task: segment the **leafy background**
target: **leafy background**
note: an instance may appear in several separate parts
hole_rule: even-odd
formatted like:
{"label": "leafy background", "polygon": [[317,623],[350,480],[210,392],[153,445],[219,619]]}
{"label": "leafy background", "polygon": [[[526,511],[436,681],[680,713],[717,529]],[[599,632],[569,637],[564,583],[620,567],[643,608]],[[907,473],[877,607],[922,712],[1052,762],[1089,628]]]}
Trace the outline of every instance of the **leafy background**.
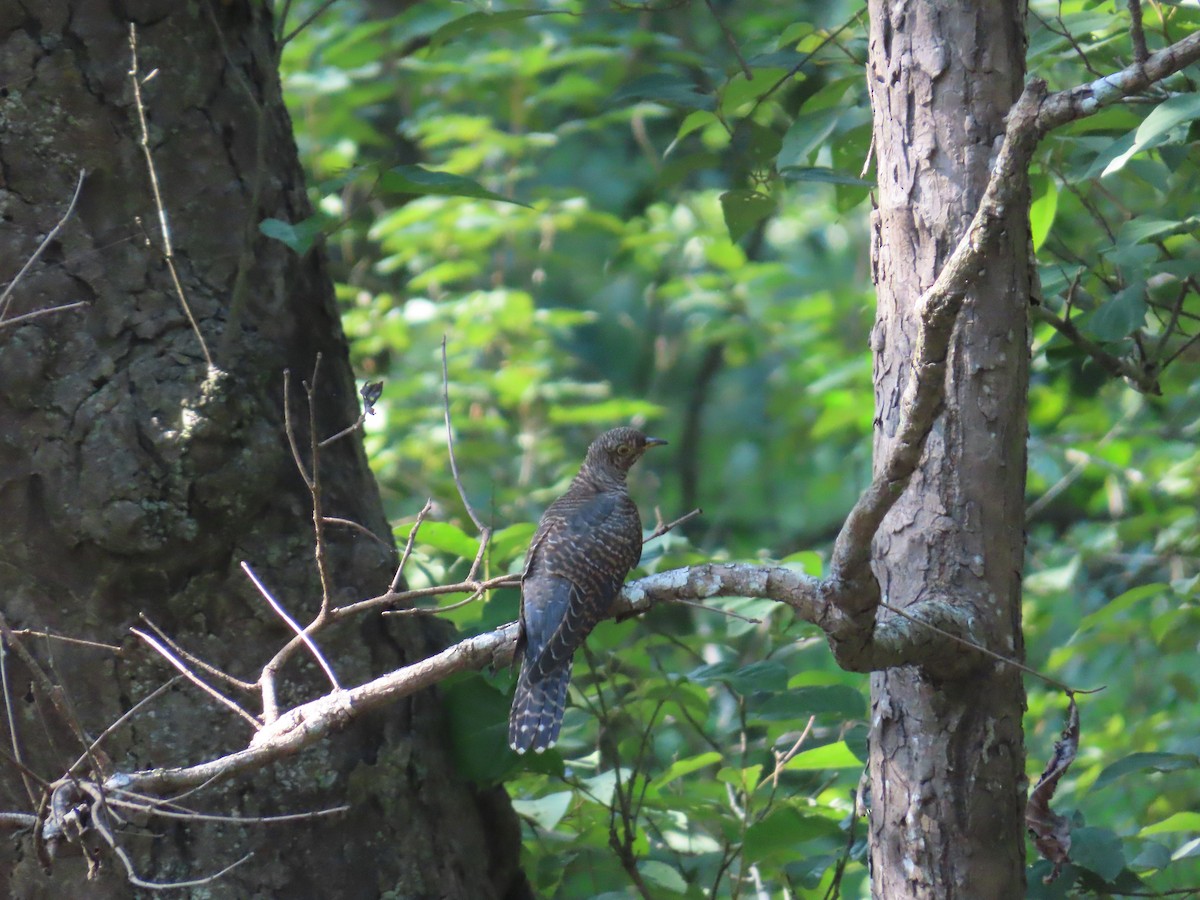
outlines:
{"label": "leafy background", "polygon": [[[387,381],[366,443],[401,540],[427,497],[435,502],[408,573],[415,586],[464,574],[477,545],[449,474],[442,421],[440,343],[446,336],[458,458],[472,502],[499,530],[487,560],[490,574],[518,570],[537,515],[564,487],[595,432],[631,420],[672,443],[639,466],[632,485],[647,524],[702,506],[704,515],[646,549],[645,572],[710,559],[781,560],[817,575],[838,525],[869,475],[872,408],[868,337],[873,315],[868,250],[870,112],[864,87],[865,11],[858,3],[611,2],[473,3],[348,0],[334,4],[291,3],[282,35],[315,14],[283,51],[284,86],[318,214],[303,222],[264,221],[262,230],[304,254],[320,244],[331,258],[355,363],[364,379]],[[1025,618],[1029,663],[1068,684],[1107,689],[1082,699],[1082,750],[1055,803],[1075,819],[1073,863],[1053,885],[1042,885],[1045,863],[1031,863],[1030,896],[1200,886],[1198,518],[1200,395],[1192,336],[1200,323],[1196,202],[1199,101],[1192,70],[1152,95],[1074,124],[1046,140],[1035,162],[1031,221],[1043,285],[1042,311],[1070,321],[1093,346],[1156,377],[1162,396],[1136,391],[1038,316],[1033,333]],[[819,635],[775,603],[717,600],[718,611],[679,606],[598,628],[578,661],[560,747],[534,760],[513,756],[503,742],[512,672],[470,674],[444,686],[460,765],[481,783],[504,782],[525,822],[525,863],[538,891],[552,897],[651,896],[867,896],[863,820],[854,815],[866,737],[867,680],[836,669]],[[1031,3],[1029,69],[1056,88],[1088,81],[1132,61],[1125,3]],[[1064,695],[1028,678],[1028,777],[1035,780],[1064,721]],[[517,593],[505,590],[445,615],[466,636],[515,618]],[[1146,35],[1152,51],[1198,27],[1196,6],[1146,5]]]}

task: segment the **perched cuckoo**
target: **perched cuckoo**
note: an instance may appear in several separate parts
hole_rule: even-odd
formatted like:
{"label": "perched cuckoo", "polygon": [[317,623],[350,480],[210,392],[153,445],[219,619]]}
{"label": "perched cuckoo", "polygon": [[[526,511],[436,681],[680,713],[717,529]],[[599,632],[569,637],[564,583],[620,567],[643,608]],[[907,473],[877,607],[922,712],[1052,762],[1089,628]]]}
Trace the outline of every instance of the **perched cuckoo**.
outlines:
{"label": "perched cuckoo", "polygon": [[590,446],[582,466],[567,491],[547,508],[532,539],[522,577],[521,634],[518,652],[524,656],[510,715],[509,744],[519,754],[531,749],[539,753],[555,744],[560,730],[574,653],[597,623],[608,615],[628,573],[640,561],[642,542],[641,517],[627,490],[626,475],[647,448],[666,443],[627,426],[603,433]]}

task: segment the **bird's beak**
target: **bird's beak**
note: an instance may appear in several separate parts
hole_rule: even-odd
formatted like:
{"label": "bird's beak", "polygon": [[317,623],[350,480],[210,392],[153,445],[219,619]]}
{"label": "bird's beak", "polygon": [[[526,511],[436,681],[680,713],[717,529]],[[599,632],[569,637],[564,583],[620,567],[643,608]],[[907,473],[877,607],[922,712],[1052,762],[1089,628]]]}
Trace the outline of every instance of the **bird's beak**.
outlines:
{"label": "bird's beak", "polygon": [[645,440],[645,444],[646,448],[655,446],[668,444],[668,441],[661,439],[647,437]]}

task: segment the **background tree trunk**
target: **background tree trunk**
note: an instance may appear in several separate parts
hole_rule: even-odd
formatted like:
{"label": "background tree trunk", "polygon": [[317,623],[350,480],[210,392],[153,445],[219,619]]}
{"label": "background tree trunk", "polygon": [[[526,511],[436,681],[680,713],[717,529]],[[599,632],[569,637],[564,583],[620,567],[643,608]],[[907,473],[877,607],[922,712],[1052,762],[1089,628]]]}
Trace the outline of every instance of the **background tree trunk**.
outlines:
{"label": "background tree trunk", "polygon": [[[1005,114],[1020,93],[1023,75],[1025,3],[884,2],[872,0],[868,77],[874,111],[874,145],[878,160],[878,206],[873,219],[873,254],[879,313],[873,335],[877,413],[875,455],[881,460],[894,438],[902,389],[910,376],[917,304],[964,231],[983,191]],[[1029,280],[1027,204],[1013,204],[1004,239],[992,252],[977,289],[968,297],[951,348],[945,409],[928,441],[923,463],[875,538],[875,566],[886,601],[897,607],[942,596],[972,611],[975,639],[1007,657],[1022,655],[1020,616],[1028,363],[1027,322]],[[871,748],[871,864],[876,897],[1009,898],[1024,896],[1022,682],[1016,669],[988,663],[965,674],[903,668],[874,673]]]}
{"label": "background tree trunk", "polygon": [[[332,434],[357,416],[355,387],[330,283],[318,251],[301,257],[256,230],[265,217],[297,222],[311,214],[278,81],[272,24],[264,3],[149,0],[128,4],[52,0],[0,12],[0,201],[0,270],[10,279],[62,214],[81,168],[88,172],[75,214],[16,290],[12,315],[81,299],[90,305],[0,331],[0,596],[10,624],[122,645],[119,653],[53,641],[26,641],[62,684],[84,730],[92,737],[174,673],[127,632],[142,611],[195,655],[250,681],[289,634],[237,568],[246,559],[298,620],[308,621],[318,604],[309,495],[294,467],[282,427],[282,370],[294,371],[294,410],[306,417],[300,384],[324,355],[317,387],[319,432]],[[144,879],[173,880],[206,875],[253,849],[255,858],[210,887],[211,895],[233,897],[502,897],[520,893],[518,826],[502,790],[475,793],[454,773],[432,691],[259,776],[205,791],[187,801],[206,810],[254,816],[353,804],[346,816],[264,829],[159,821],[123,840]],[[249,728],[188,685],[179,685],[102,745],[122,768],[193,763],[246,744]],[[375,616],[322,640],[344,683],[419,657],[445,637],[437,623],[388,624]],[[41,688],[10,654],[7,674],[25,761],[44,778],[58,777],[81,749]],[[1,845],[0,896],[127,897],[132,891],[112,858],[99,879],[83,887],[83,859],[62,859],[45,877],[25,840]],[[360,441],[352,437],[329,447],[322,460],[327,514],[352,519],[391,541]],[[136,19],[143,77],[150,136],[184,290],[220,372],[210,372],[170,283],[140,139],[130,77],[129,19]],[[334,587],[341,599],[371,596],[389,582],[395,555],[361,535],[342,530],[329,533]],[[292,700],[326,690],[305,656],[286,673]],[[0,803],[4,809],[30,808],[16,772],[6,767]]]}

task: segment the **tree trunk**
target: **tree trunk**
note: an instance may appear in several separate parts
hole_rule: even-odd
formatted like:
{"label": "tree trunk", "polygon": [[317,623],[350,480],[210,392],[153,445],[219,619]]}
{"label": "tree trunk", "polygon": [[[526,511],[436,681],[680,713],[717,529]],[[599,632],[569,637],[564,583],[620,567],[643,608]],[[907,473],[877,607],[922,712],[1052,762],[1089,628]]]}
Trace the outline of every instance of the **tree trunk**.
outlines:
{"label": "tree trunk", "polygon": [[[282,372],[290,367],[301,448],[308,448],[303,380],[316,375],[317,431],[326,436],[353,422],[359,409],[332,289],[319,251],[302,257],[257,231],[265,217],[297,222],[311,214],[278,81],[275,42],[266,3],[46,0],[0,11],[0,272],[10,280],[64,212],[81,168],[87,173],[74,214],[15,289],[8,318],[76,300],[88,306],[0,328],[0,594],[8,624],[117,645],[120,651],[44,639],[20,639],[63,690],[80,728],[92,738],[174,673],[128,631],[142,612],[197,657],[250,681],[291,634],[238,569],[245,559],[297,620],[307,622],[319,606],[310,497],[284,440]],[[253,859],[204,889],[216,897],[499,897],[520,895],[519,828],[502,790],[474,792],[453,771],[434,693],[429,691],[258,777],[200,791],[182,802],[205,811],[256,816],[351,804],[346,815],[267,827],[157,820],[119,835],[141,878],[163,881],[202,877],[253,851]],[[124,769],[199,762],[247,745],[247,724],[182,682],[104,740],[98,754]],[[24,761],[42,778],[56,779],[82,751],[64,708],[11,652],[5,674]],[[345,685],[424,655],[446,636],[436,624],[390,624],[377,616],[321,637],[322,647]],[[126,897],[133,892],[111,854],[87,887],[82,857],[62,858],[44,875],[27,835],[0,848],[0,896]],[[326,514],[354,520],[392,543],[360,441],[352,436],[325,449],[321,468]],[[350,529],[329,530],[332,587],[338,599],[369,597],[387,588],[395,553]],[[129,24],[134,16],[150,140],[182,289],[217,368],[209,368],[167,270],[130,76]],[[328,687],[307,655],[287,668],[284,701],[313,697]],[[17,770],[1,760],[0,810],[33,809]],[[256,713],[254,694],[234,695]]]}
{"label": "tree trunk", "polygon": [[[1024,3],[872,2],[868,76],[874,111],[874,145],[878,163],[878,206],[873,219],[873,257],[879,312],[873,335],[877,413],[875,455],[882,460],[895,438],[902,391],[910,376],[919,301],[966,228],[982,194],[1007,111],[1021,92],[1024,55]],[[1029,291],[1027,203],[1012,205],[1004,235],[967,298],[950,351],[945,409],[928,441],[922,465],[875,537],[874,565],[886,603],[901,609],[917,600],[947,599],[971,610],[975,640],[1004,656],[1021,657],[1020,613],[1028,362],[1027,319]],[[1024,896],[1022,682],[1013,667],[989,663],[965,673],[934,672],[910,666],[872,675],[871,796],[871,865],[874,896],[890,898],[1015,898]]]}

